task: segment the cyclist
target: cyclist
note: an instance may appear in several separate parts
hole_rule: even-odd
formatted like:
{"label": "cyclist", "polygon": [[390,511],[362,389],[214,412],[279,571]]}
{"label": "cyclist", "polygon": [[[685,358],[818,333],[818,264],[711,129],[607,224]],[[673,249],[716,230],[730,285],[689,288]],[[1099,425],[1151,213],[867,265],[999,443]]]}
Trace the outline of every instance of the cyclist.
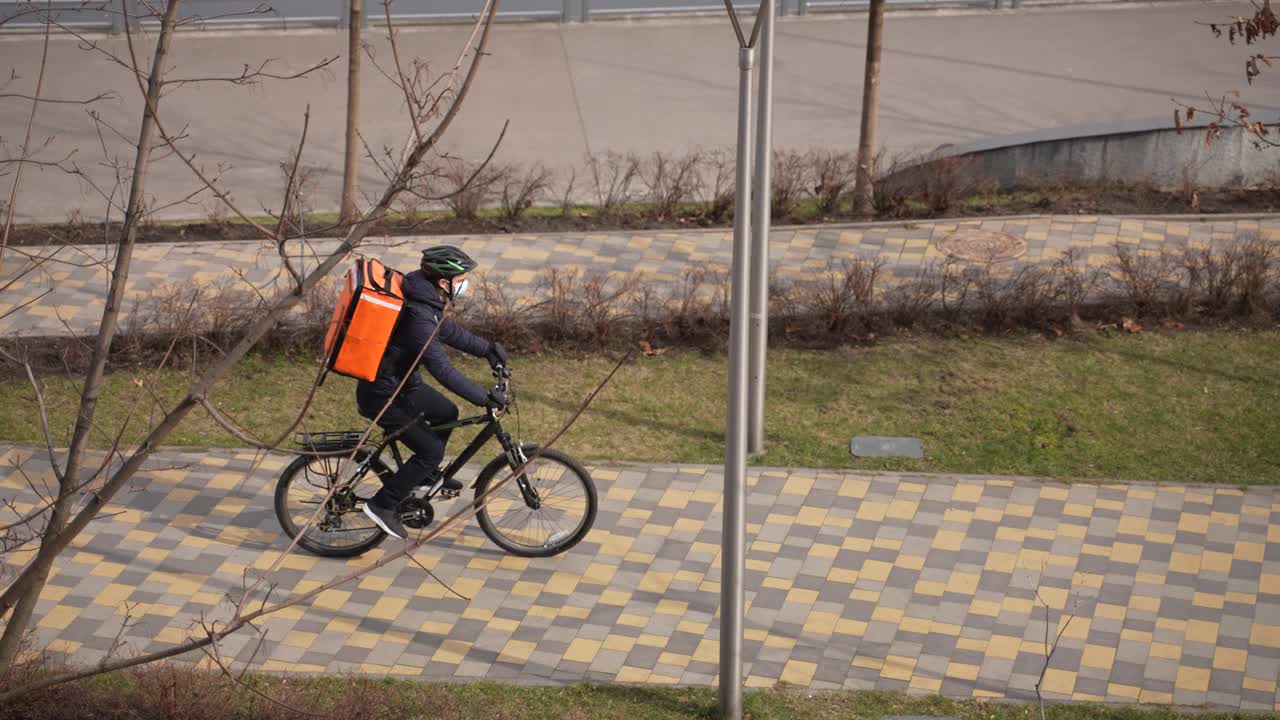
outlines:
{"label": "cyclist", "polygon": [[[455,246],[438,246],[424,250],[420,269],[407,274],[401,286],[406,302],[373,381],[358,381],[356,395],[359,412],[368,419],[378,417],[377,424],[389,433],[399,432],[398,439],[415,453],[393,476],[383,479],[383,487],[364,505],[363,512],[385,532],[403,540],[407,535],[397,508],[417,485],[432,485],[440,480],[440,468],[450,431],[436,432],[428,426],[456,421],[459,413],[457,406],[440,392],[422,381],[413,362],[421,354],[420,362],[443,387],[477,405],[493,409],[505,409],[508,399],[496,388],[488,390],[454,368],[445,350],[446,345],[474,356],[486,358],[493,368],[509,364],[506,351],[500,344],[479,337],[442,314],[446,305],[465,294],[468,284],[466,276],[478,263]],[[442,487],[447,494],[456,495],[462,488],[462,483],[449,477]],[[407,375],[403,387],[397,395],[396,390]]]}

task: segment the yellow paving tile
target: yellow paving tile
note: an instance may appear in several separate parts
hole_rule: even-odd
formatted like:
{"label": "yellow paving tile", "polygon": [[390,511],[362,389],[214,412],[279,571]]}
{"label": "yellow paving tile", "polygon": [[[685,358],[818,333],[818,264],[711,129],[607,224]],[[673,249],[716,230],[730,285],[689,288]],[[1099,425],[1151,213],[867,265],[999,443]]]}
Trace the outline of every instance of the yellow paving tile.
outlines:
{"label": "yellow paving tile", "polygon": [[576,638],[570,644],[563,655],[565,659],[573,662],[590,663],[594,659],[602,644],[601,641],[582,638]]}

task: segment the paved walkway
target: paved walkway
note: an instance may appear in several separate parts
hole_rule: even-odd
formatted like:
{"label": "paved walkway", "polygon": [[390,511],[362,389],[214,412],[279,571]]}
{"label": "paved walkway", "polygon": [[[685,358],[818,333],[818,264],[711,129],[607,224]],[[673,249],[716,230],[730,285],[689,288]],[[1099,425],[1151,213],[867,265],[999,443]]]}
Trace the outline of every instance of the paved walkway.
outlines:
{"label": "paved walkway", "polygon": [[[1129,8],[1085,7],[968,14],[890,15],[885,21],[879,142],[894,151],[917,151],[1026,131],[1148,119],[1156,126],[1169,127],[1174,102],[1203,103],[1205,94],[1239,88],[1255,116],[1278,110],[1271,81],[1245,85],[1243,64],[1250,50],[1213,37],[1199,21],[1225,20],[1254,12],[1248,3],[1161,3]],[[736,43],[726,17],[703,21],[595,22],[585,25],[500,24],[464,110],[446,135],[447,151],[483,158],[509,118],[510,124],[497,160],[547,163],[565,172],[589,151],[682,151],[695,147],[732,146],[735,135],[737,78]],[[342,30],[268,32],[236,31],[181,34],[172,44],[170,78],[235,76],[271,57],[276,74],[298,71],[327,57],[338,57],[329,74],[291,82],[270,81],[258,90],[220,83],[174,87],[160,109],[171,131],[189,134],[185,145],[210,172],[217,168],[246,211],[278,206],[283,180],[277,166],[297,143],[306,106],[312,108],[305,164],[319,169],[311,202],[317,210],[336,210],[342,160],[347,38]],[[866,17],[821,15],[780,19],[777,25],[774,130],[777,147],[857,147]],[[51,47],[43,92],[50,98],[76,99],[114,90],[115,97],[93,105],[103,122],[127,135],[138,124],[139,94],[129,74],[100,54],[78,50],[74,40],[60,36]],[[81,105],[45,103],[39,110],[34,134],[39,160],[56,161],[74,150],[77,162],[109,191],[114,171],[101,164],[105,150],[125,163],[134,155],[111,131],[100,133]],[[25,172],[17,206],[19,220],[64,221],[74,210],[96,219],[106,206],[102,198],[60,171]],[[361,130],[371,148],[399,147],[407,134],[400,93],[369,61],[363,67]],[[402,29],[402,52],[426,58],[433,70],[451,67],[469,28],[449,26]],[[20,77],[5,91],[31,94],[38,71],[40,37],[0,38],[0,71]],[[174,157],[154,162],[146,189],[156,209],[180,200],[198,187],[189,170]],[[11,142],[23,137],[31,105],[21,100],[0,103],[0,135]],[[203,217],[214,203],[206,196],[164,210],[166,217]],[[384,183],[372,162],[362,158],[361,189],[375,193]],[[365,35],[378,62],[386,69],[390,51],[378,30]],[[123,37],[105,37],[101,46],[127,57]],[[0,179],[0,197],[8,199],[12,175]]]}
{"label": "paved walkway", "polygon": [[[906,690],[960,697],[1031,698],[1043,665],[1046,614],[1052,633],[1067,625],[1045,678],[1048,697],[1280,711],[1280,488],[1170,485],[1066,485],[1023,478],[932,476],[768,469],[749,473],[746,656],[747,685]],[[716,467],[660,466],[594,468],[602,502],[595,528],[577,548],[558,558],[530,561],[503,555],[473,526],[418,553],[418,559],[471,600],[452,597],[414,565],[398,561],[349,586],[325,592],[309,608],[283,612],[264,623],[268,638],[258,657],[262,669],[292,672],[359,672],[440,680],[483,678],[532,682],[714,683],[717,670],[721,475]],[[160,649],[183,639],[197,619],[227,612],[222,595],[241,587],[242,575],[267,567],[286,544],[271,510],[272,482],[287,459],[271,456],[252,474],[249,452],[188,453],[164,451],[58,564],[38,608],[40,640],[86,664],[99,660],[121,629],[126,601],[136,622],[123,630],[126,652]],[[275,575],[278,598],[379,558],[381,549],[348,563],[298,554]],[[42,451],[0,448],[0,497],[15,498],[20,513],[35,499],[14,467],[20,464],[37,485],[49,475]],[[224,654],[245,661],[256,651],[249,634],[227,639]]]}
{"label": "paved walkway", "polygon": [[[1280,217],[1257,220],[1147,220],[1110,217],[1048,216],[1004,219],[904,223],[857,227],[821,226],[776,229],[771,236],[771,260],[778,276],[785,279],[809,278],[846,258],[877,258],[885,264],[884,282],[915,275],[923,265],[945,259],[937,243],[957,230],[980,229],[1006,232],[1025,242],[1027,250],[1015,263],[1054,263],[1071,247],[1080,252],[1082,261],[1097,266],[1111,261],[1117,241],[1148,249],[1226,242],[1249,233],[1280,242]],[[730,230],[688,231],[659,230],[578,234],[494,235],[371,240],[362,251],[396,268],[415,268],[423,245],[456,242],[488,266],[511,298],[527,297],[536,292],[540,276],[554,257],[555,266],[613,273],[643,272],[654,282],[674,282],[690,267],[728,269],[732,243]],[[19,252],[54,258],[0,293],[0,317],[50,291],[48,296],[0,320],[0,335],[40,336],[95,333],[107,287],[107,271],[101,264],[103,248],[9,248],[0,271],[0,288],[33,262]],[[244,279],[264,288],[283,276],[276,248],[259,241],[214,243],[146,244],[135,248],[129,295],[132,300],[171,288],[228,287],[248,291]],[[306,247],[296,242],[289,251],[303,268],[314,266],[314,257],[331,251],[337,241],[320,239]],[[126,302],[126,316],[134,303]]]}

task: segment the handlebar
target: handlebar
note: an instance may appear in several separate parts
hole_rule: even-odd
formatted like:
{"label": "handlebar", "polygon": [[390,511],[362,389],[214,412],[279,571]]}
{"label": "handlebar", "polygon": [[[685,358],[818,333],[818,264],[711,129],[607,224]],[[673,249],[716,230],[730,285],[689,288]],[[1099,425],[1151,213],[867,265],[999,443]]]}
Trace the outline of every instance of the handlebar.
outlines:
{"label": "handlebar", "polygon": [[[497,381],[495,388],[510,399],[509,385],[512,374],[511,369],[505,366],[499,365],[493,369],[493,374]],[[492,409],[490,413],[494,412]]]}

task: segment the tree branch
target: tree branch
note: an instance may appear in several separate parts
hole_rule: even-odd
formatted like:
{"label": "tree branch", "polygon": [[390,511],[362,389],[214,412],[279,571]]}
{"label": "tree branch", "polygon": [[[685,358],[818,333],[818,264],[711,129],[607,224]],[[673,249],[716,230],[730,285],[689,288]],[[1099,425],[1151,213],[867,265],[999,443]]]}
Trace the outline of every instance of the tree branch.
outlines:
{"label": "tree branch", "polygon": [[[25,130],[25,138],[21,149],[20,160],[26,161],[28,157],[32,133],[36,116],[40,103],[39,99],[42,92],[47,63],[51,32],[50,22],[46,21],[42,45],[41,57],[32,104]],[[0,268],[3,267],[4,252],[7,246],[15,212],[16,200],[21,180],[24,162],[19,162],[10,194],[2,232],[0,232]],[[52,0],[47,0],[47,9],[52,9]]]}
{"label": "tree branch", "polygon": [[504,124],[497,139],[486,157],[463,184],[453,191],[444,195],[436,197],[430,197],[422,195],[412,190],[407,191],[414,195],[426,201],[443,201],[457,196],[468,190],[480,174],[488,167],[505,136],[509,123],[509,118]]}
{"label": "tree branch", "polygon": [[37,91],[37,95],[31,95],[20,93],[0,93],[0,99],[15,98],[28,100],[36,103],[57,104],[64,104],[87,105],[104,100],[119,98],[113,91],[107,91],[86,100],[40,97]]}
{"label": "tree branch", "polygon": [[275,241],[279,255],[286,269],[294,280],[296,290],[300,290],[302,283],[302,278],[292,264],[285,249],[286,237],[286,224],[289,213],[290,204],[295,192],[295,182],[307,136],[310,118],[310,105],[308,104],[304,113],[304,121],[301,136],[296,153],[290,166],[279,219],[275,232]]}
{"label": "tree branch", "polygon": [[324,59],[305,69],[294,73],[280,74],[268,72],[264,69],[276,59],[270,58],[266,59],[255,69],[251,69],[250,65],[244,63],[242,73],[237,76],[214,76],[171,79],[164,82],[165,86],[173,86],[178,87],[189,84],[198,83],[211,83],[220,82],[243,86],[255,84],[265,79],[284,80],[290,80],[299,79],[326,68],[340,57],[336,55]]}

